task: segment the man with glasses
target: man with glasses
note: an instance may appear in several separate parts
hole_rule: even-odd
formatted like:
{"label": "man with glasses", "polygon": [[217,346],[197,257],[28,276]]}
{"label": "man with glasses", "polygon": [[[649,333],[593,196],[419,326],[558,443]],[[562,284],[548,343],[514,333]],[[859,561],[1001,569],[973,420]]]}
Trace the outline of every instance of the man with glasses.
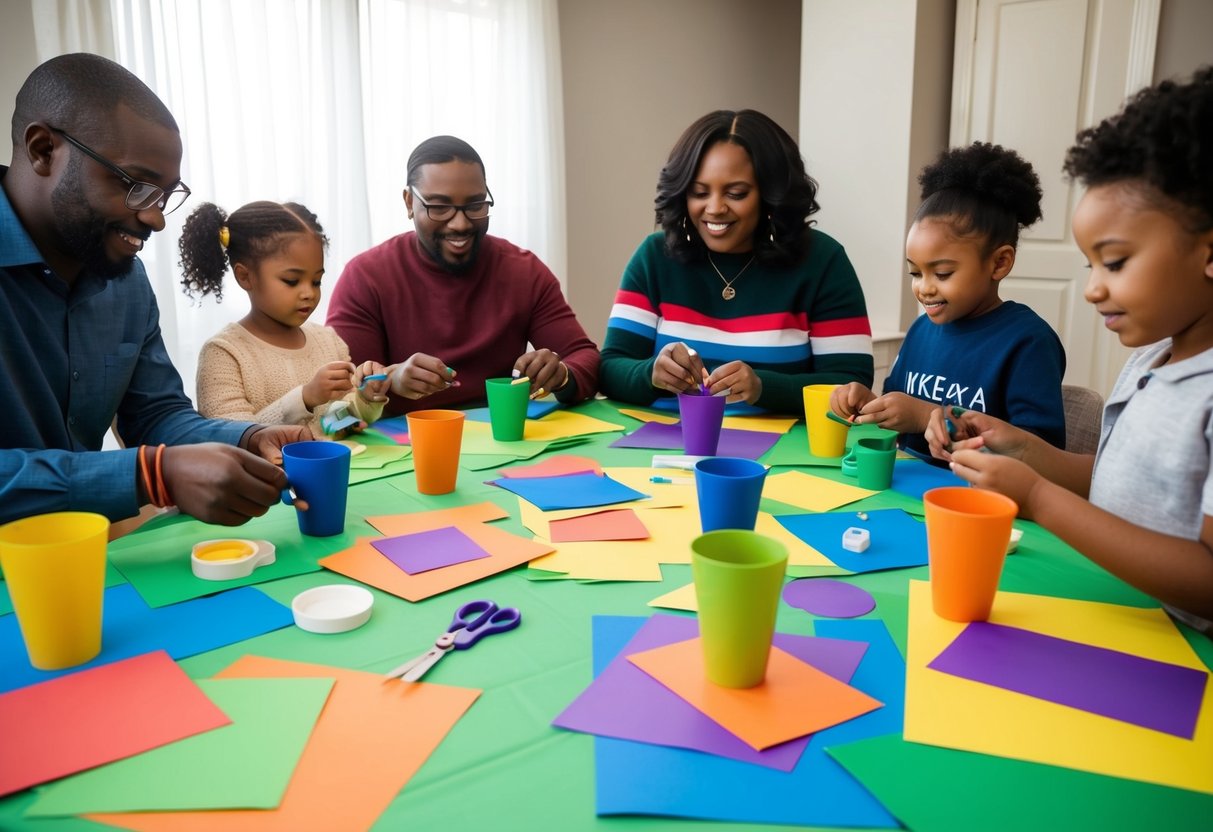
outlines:
{"label": "man with glasses", "polygon": [[349,261],[331,296],[327,321],[348,344],[354,362],[374,360],[390,367],[393,396],[385,408],[388,413],[461,405],[484,399],[486,378],[527,376],[533,399],[553,392],[559,401],[572,403],[595,395],[600,355],[563,297],[556,276],[533,254],[487,232],[494,202],[479,154],[467,143],[452,136],[436,136],[417,145],[408,161],[404,203],[415,230],[392,238]]}
{"label": "man with glasses", "polygon": [[[192,407],[161,339],[156,302],[138,255],[149,235],[164,228],[165,217],[190,195],[179,175],[183,144],[171,114],[148,87],[118,64],[91,54],[58,56],[35,69],[18,92],[12,123],[13,153],[10,168],[0,167],[0,364],[6,401],[0,412],[0,522],[52,511],[93,511],[115,519],[133,516],[146,504],[171,505],[208,522],[236,525],[265,512],[288,483],[273,462],[286,442],[312,438],[303,427],[268,427],[202,418]],[[104,434],[116,417],[119,436],[132,448],[101,452]]]}

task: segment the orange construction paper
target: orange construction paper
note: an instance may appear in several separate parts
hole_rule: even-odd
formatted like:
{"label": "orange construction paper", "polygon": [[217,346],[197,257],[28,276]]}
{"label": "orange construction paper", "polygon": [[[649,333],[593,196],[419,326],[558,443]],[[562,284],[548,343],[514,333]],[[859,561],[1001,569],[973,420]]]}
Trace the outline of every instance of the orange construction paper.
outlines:
{"label": "orange construction paper", "polygon": [[566,475],[579,473],[592,472],[599,475],[603,474],[601,466],[596,460],[586,457],[571,455],[557,455],[538,463],[512,466],[499,469],[499,474],[506,478],[529,478]]}
{"label": "orange construction paper", "polygon": [[480,694],[480,690],[427,683],[386,683],[379,674],[246,655],[226,668],[214,678],[334,678],[336,682],[277,810],[92,814],[88,819],[129,829],[153,832],[242,832],[246,830],[279,830],[293,832],[369,829]]}
{"label": "orange construction paper", "polygon": [[[354,546],[320,559],[321,566],[410,601],[418,601],[490,576],[553,552],[553,546],[530,541],[494,527],[476,523],[463,523],[456,526],[490,555],[486,558],[480,558],[412,575],[402,570],[370,544],[373,538],[359,538]],[[393,536],[428,529],[388,532]]]}
{"label": "orange construction paper", "polygon": [[753,748],[760,750],[833,726],[882,707],[883,703],[772,646],[765,681],[754,688],[736,689],[721,687],[707,681],[700,639],[696,638],[628,656],[631,662]]}
{"label": "orange construction paper", "polygon": [[487,522],[505,518],[510,515],[501,507],[491,502],[486,501],[481,503],[453,508],[400,514],[366,517],[367,522],[384,535],[391,537],[438,529],[446,527]]}
{"label": "orange construction paper", "polygon": [[554,543],[589,541],[638,540],[650,537],[648,530],[635,511],[629,509],[604,511],[582,516],[549,522],[550,540]]}
{"label": "orange construction paper", "polygon": [[121,759],[232,723],[230,719],[214,705],[163,650],[99,666],[0,694],[0,796]]}

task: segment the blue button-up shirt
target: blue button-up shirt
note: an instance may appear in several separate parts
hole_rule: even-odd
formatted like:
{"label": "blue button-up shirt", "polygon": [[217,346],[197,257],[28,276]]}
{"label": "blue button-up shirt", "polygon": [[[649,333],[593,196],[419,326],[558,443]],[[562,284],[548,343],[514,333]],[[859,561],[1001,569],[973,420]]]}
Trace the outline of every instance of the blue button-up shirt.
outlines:
{"label": "blue button-up shirt", "polygon": [[[143,444],[182,444],[212,441],[237,444],[250,423],[203,419],[194,409],[169,358],[159,329],[157,304],[143,266],[136,258],[129,273],[111,281],[85,271],[70,286],[49,268],[13,210],[6,193],[0,187],[0,376],[4,397],[0,401],[0,522],[52,511],[92,511],[117,519],[137,514],[139,505],[136,476],[136,446]],[[104,435],[117,415],[118,432],[130,449],[101,452]],[[8,169],[0,166],[0,180]]]}

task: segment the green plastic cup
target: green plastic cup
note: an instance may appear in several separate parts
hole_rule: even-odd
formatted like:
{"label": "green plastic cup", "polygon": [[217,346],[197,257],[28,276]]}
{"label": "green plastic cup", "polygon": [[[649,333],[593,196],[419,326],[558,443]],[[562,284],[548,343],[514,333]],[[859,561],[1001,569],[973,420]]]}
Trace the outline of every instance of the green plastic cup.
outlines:
{"label": "green plastic cup", "polygon": [[891,486],[896,455],[895,445],[890,444],[886,447],[885,440],[878,438],[859,439],[854,448],[857,477],[859,487],[874,490],[885,490]]}
{"label": "green plastic cup", "polygon": [[709,532],[692,541],[692,567],[707,680],[712,683],[727,688],[751,688],[764,681],[774,631],[779,599],[787,566],[788,552],[780,542],[751,531],[727,529]]}
{"label": "green plastic cup", "polygon": [[523,439],[527,411],[529,400],[530,386],[526,381],[516,384],[512,378],[495,378],[486,380],[486,387],[492,435],[496,441],[517,441]]}

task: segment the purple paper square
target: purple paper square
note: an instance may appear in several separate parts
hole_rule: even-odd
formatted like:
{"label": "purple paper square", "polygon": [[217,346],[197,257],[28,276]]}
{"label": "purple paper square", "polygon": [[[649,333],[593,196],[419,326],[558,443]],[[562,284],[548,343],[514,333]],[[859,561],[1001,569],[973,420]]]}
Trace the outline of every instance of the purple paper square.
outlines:
{"label": "purple paper square", "polygon": [[1209,675],[1203,670],[1167,663],[998,624],[977,622],[969,624],[961,634],[927,666],[939,671],[1188,739],[1192,739]]}
{"label": "purple paper square", "polygon": [[[808,735],[758,752],[627,660],[630,655],[699,636],[697,619],[656,613],[592,683],[552,723],[560,728],[659,745],[691,749],[787,772],[793,770],[810,740]],[[867,643],[775,633],[775,645],[841,681],[849,683],[867,648]]]}
{"label": "purple paper square", "polygon": [[371,540],[372,546],[407,573],[412,575],[473,560],[489,557],[489,553],[456,527],[451,526],[432,530],[393,537]]}
{"label": "purple paper square", "polygon": [[[757,459],[773,447],[782,435],[772,432],[723,428],[720,433],[717,455]],[[681,423],[669,424],[647,422],[636,430],[612,443],[610,447],[631,448],[644,448],[664,450],[681,450],[683,446]]]}

